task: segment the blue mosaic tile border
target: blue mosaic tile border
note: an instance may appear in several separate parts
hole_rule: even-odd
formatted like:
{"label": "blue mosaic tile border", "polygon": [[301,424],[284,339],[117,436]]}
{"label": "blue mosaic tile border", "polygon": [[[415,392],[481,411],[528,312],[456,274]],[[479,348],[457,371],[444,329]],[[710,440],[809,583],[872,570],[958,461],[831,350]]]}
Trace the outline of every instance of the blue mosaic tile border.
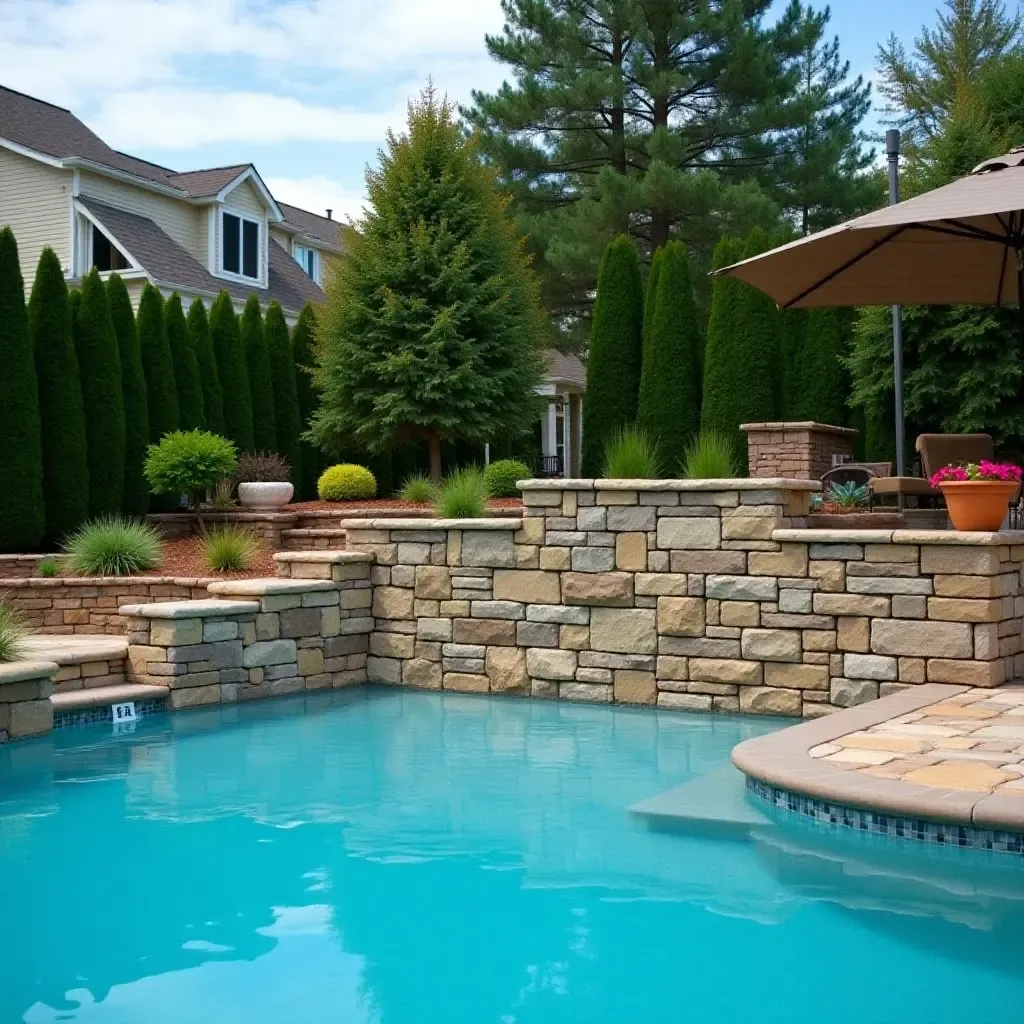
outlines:
{"label": "blue mosaic tile border", "polygon": [[[53,729],[59,729],[103,722],[112,723],[112,705],[103,705],[94,707],[65,711],[58,711],[54,713]],[[135,702],[136,716],[139,718],[168,711],[166,698],[154,698]]]}
{"label": "blue mosaic tile border", "polygon": [[745,781],[748,792],[774,809],[794,814],[821,824],[849,828],[863,832],[949,847],[1024,855],[1024,834],[905,817],[844,806],[783,790],[748,776]]}

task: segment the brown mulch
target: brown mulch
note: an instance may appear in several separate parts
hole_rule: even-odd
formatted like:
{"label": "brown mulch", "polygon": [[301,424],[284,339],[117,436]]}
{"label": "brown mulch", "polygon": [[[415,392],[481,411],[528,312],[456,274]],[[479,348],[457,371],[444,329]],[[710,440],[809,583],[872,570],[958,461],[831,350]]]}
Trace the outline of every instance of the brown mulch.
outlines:
{"label": "brown mulch", "polygon": [[[407,510],[420,512],[431,509],[430,503],[412,503],[398,499],[370,499],[354,501],[314,501],[288,504],[282,511],[303,513],[308,512],[362,512],[368,510]],[[520,510],[523,502],[518,498],[502,498],[488,500],[488,510],[496,511]]]}

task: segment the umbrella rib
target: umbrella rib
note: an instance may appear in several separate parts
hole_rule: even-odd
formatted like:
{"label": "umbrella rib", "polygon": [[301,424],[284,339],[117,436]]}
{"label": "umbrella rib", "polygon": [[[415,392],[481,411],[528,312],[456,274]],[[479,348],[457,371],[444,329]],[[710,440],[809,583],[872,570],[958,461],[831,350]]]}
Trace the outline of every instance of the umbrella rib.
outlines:
{"label": "umbrella rib", "polygon": [[877,240],[867,248],[836,268],[824,277],[782,305],[782,309],[788,309],[842,274],[902,233],[907,229],[908,225],[900,225],[881,239]]}
{"label": "umbrella rib", "polygon": [[1006,246],[1013,245],[1012,237],[1002,236],[955,221],[948,220],[941,223],[953,225],[953,227],[944,227],[937,224],[924,223],[907,225],[912,228],[951,236],[986,241]]}
{"label": "umbrella rib", "polygon": [[1009,246],[1004,246],[1001,260],[998,287],[995,303],[996,308],[1000,308],[1005,278],[1005,274],[1009,252]]}

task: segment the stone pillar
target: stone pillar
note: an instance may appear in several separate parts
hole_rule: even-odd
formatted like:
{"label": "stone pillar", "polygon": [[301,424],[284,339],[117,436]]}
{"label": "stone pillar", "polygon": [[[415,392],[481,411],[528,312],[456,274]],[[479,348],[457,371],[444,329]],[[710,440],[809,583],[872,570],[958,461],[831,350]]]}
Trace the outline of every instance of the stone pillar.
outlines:
{"label": "stone pillar", "polygon": [[832,468],[834,456],[841,456],[848,460],[853,458],[853,442],[857,433],[856,429],[805,421],[801,422],[767,422],[742,424],[740,429],[747,434],[749,475],[758,478],[820,479],[823,473]]}

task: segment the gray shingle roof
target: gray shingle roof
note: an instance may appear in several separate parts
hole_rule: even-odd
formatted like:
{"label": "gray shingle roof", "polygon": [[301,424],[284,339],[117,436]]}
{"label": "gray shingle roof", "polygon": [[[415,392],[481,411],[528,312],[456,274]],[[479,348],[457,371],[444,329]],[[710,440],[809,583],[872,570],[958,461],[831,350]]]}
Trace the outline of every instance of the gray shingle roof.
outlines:
{"label": "gray shingle roof", "polygon": [[218,168],[204,169],[188,172],[171,174],[169,179],[171,184],[186,191],[189,195],[198,198],[216,195],[221,189],[245,170],[250,165],[243,164]]}
{"label": "gray shingle roof", "polygon": [[285,203],[279,202],[278,204],[288,224],[305,234],[339,248],[345,248],[344,237],[345,225],[338,221],[303,210]]}
{"label": "gray shingle roof", "polygon": [[586,371],[584,365],[580,359],[574,355],[568,355],[553,349],[545,350],[545,356],[548,362],[549,370],[548,376],[550,380],[564,382],[586,389]]}
{"label": "gray shingle roof", "polygon": [[298,312],[306,302],[321,302],[325,295],[280,245],[271,240],[269,244],[269,287],[265,289],[217,278],[150,219],[108,205],[88,197],[79,197],[77,201],[92,213],[154,280],[166,286],[211,294],[226,290],[235,298],[243,301],[252,293],[257,294],[262,302],[279,301],[283,308],[291,312]]}

